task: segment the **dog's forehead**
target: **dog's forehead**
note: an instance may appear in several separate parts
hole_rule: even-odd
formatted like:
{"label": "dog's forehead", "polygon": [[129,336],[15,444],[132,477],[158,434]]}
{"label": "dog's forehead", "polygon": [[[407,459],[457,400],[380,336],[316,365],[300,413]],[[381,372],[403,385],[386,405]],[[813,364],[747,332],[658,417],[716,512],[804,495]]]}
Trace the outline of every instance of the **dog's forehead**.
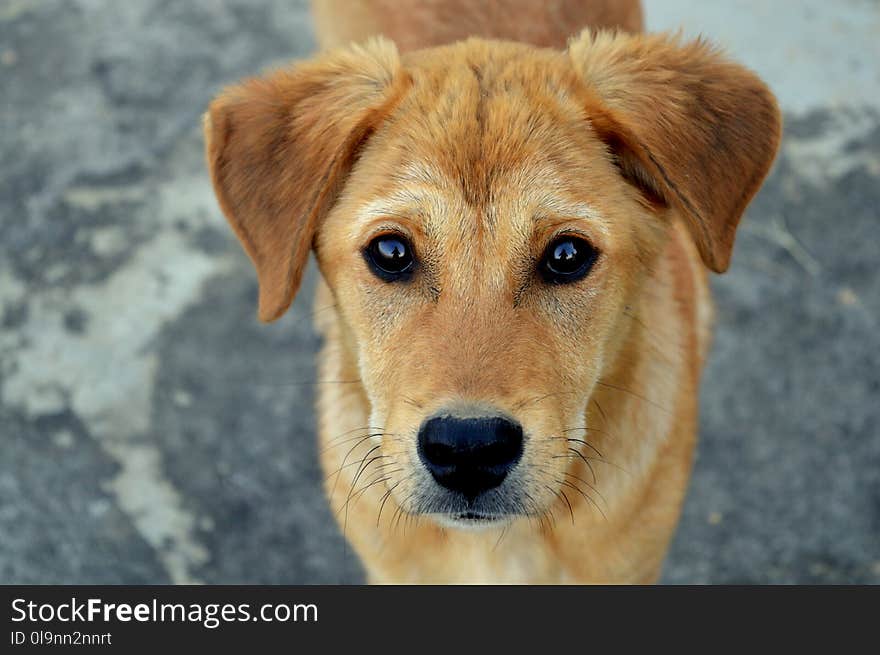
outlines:
{"label": "dog's forehead", "polygon": [[447,175],[458,179],[469,202],[476,205],[495,179],[533,164],[537,156],[561,155],[560,141],[566,125],[584,122],[583,110],[571,100],[578,83],[566,60],[558,52],[538,50],[515,44],[471,40],[442,49],[410,65],[406,70],[412,84],[394,116],[398,119],[398,137],[405,145],[406,151],[430,160]]}
{"label": "dog's forehead", "polygon": [[582,107],[577,101],[577,83],[562,53],[513,44],[473,40],[454,46],[436,49],[427,56],[406,61],[412,85],[389,120],[379,147],[391,176],[360,213],[364,221],[384,216],[406,215],[436,233],[453,238],[488,226],[500,238],[510,232],[531,233],[533,224],[545,217],[596,218],[598,212],[590,204],[584,182],[596,160],[604,157],[604,149],[597,140],[588,141],[589,125]]}

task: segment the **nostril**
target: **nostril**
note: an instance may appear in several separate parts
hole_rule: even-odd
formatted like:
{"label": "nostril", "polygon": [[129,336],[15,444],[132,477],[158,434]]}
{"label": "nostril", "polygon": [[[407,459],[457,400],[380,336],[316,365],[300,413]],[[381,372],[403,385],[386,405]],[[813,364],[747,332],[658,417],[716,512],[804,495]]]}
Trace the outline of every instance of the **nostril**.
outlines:
{"label": "nostril", "polygon": [[418,450],[421,459],[436,481],[446,488],[461,492],[471,497],[501,484],[508,473],[519,460],[523,450],[523,430],[519,424],[502,417],[470,418],[436,417],[427,421],[419,431]]}
{"label": "nostril", "polygon": [[515,463],[522,454],[522,428],[517,424],[502,418],[493,418],[488,421],[487,431],[490,435],[486,442],[479,445],[473,452],[474,464],[488,466],[495,466]]}
{"label": "nostril", "polygon": [[434,465],[439,467],[450,466],[456,464],[456,450],[451,446],[446,444],[431,442],[429,441],[422,446],[424,457]]}
{"label": "nostril", "polygon": [[477,466],[492,466],[503,465],[514,460],[518,457],[519,450],[511,439],[488,444],[473,451],[470,456],[473,464]]}

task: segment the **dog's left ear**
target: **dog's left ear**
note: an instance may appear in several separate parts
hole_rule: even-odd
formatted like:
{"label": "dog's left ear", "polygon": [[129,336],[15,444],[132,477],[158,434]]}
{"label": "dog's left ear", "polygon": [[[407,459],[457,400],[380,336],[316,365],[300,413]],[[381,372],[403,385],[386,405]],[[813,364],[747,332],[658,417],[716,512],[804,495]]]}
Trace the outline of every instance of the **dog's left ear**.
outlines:
{"label": "dog's left ear", "polygon": [[728,269],[737,226],[744,211],[764,179],[775,156],[781,136],[781,118],[774,96],[754,73],[727,60],[702,40],[681,44],[679,38],[662,35],[638,36],[586,31],[570,42],[568,52],[577,72],[595,98],[586,111],[594,129],[609,148],[625,178],[649,196],[679,210],[686,220],[706,266],[719,273]]}
{"label": "dog's left ear", "polygon": [[259,318],[269,322],[281,316],[290,305],[299,285],[317,227],[335,200],[357,156],[359,149],[393,108],[408,79],[402,72],[396,47],[389,40],[377,39],[360,46],[353,46],[328,53],[260,78],[255,78],[225,89],[211,104],[204,118],[207,163],[221,208],[255,266],[259,284]]}

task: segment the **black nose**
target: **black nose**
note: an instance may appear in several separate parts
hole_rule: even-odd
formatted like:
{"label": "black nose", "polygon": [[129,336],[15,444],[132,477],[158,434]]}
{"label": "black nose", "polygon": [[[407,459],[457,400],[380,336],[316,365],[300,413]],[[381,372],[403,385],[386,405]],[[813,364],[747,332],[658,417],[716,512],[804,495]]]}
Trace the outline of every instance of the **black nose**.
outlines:
{"label": "black nose", "polygon": [[419,431],[418,448],[420,457],[436,481],[445,488],[459,492],[472,499],[481,493],[498,486],[521,457],[523,448],[523,431],[520,425],[502,417],[470,418],[436,417],[424,423]]}

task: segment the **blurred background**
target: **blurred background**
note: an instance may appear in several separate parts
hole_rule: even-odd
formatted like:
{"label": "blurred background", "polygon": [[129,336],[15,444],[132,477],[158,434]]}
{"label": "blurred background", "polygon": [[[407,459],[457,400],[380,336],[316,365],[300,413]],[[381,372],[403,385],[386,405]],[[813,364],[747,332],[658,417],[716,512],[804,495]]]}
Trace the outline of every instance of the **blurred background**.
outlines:
{"label": "blurred background", "polygon": [[[289,315],[271,327],[257,324],[255,275],[216,206],[203,165],[200,114],[221,85],[314,50],[308,6],[296,0],[0,0],[0,583],[330,583],[362,581],[361,569],[336,529],[322,492],[315,445],[313,358],[318,342],[309,318],[314,270]],[[664,581],[672,583],[880,583],[880,182],[880,2],[865,0],[734,1],[646,0],[649,30],[683,29],[687,35],[705,34],[762,75],[779,96],[787,120],[784,142],[773,173],[746,215],[730,272],[713,280],[718,309],[716,337],[702,392],[701,442],[683,519],[665,568]]]}

